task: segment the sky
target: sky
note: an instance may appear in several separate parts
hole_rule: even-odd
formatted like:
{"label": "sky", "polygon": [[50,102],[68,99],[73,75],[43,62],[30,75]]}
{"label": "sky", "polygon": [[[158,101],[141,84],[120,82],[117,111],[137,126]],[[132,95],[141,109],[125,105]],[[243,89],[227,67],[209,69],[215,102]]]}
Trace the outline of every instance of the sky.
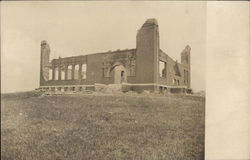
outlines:
{"label": "sky", "polygon": [[159,24],[160,44],[161,49],[174,59],[180,61],[180,54],[187,44],[191,46],[191,87],[196,91],[205,90],[206,60],[206,2],[180,2],[160,1],[156,2],[150,1],[135,1],[137,2],[128,1],[124,2],[106,1],[83,2],[79,1],[72,2],[68,1],[56,1],[52,2],[46,1],[37,2],[33,1],[20,2],[14,1],[10,2],[4,1],[1,4],[1,93],[32,90],[39,87],[40,47],[40,41],[45,40],[49,43],[51,50],[51,59],[61,57],[65,57],[100,52],[105,52],[109,50],[125,49],[135,48],[136,44],[136,35],[137,31],[148,18],[156,18]]}

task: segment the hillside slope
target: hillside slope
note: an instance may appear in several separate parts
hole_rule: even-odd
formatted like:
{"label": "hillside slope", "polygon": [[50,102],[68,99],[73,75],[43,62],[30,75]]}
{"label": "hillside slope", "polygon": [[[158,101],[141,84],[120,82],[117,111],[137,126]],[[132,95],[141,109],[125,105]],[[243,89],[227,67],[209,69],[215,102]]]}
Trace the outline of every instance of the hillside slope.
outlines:
{"label": "hillside slope", "polygon": [[18,159],[33,160],[82,160],[90,160],[135,159],[152,160],[156,159],[183,160],[202,160],[204,156],[205,98],[186,96],[168,96],[125,94],[110,95],[96,94],[49,96],[44,96],[34,92],[23,93],[7,94],[2,95],[1,114],[1,159],[18,160]]}

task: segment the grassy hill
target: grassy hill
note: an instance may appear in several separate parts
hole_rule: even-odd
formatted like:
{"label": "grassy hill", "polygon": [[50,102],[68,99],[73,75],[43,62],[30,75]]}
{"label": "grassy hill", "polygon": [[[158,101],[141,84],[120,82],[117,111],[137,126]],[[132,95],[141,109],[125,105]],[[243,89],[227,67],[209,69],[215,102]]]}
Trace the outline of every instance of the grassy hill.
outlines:
{"label": "grassy hill", "polygon": [[1,99],[1,159],[6,160],[17,160],[21,159],[30,160],[109,160],[117,159],[136,160],[196,160],[202,160],[204,156],[204,151],[205,99],[201,97],[169,95],[168,96],[147,94],[126,94],[122,93],[114,95],[100,94],[95,93],[91,94],[61,95],[46,96],[42,95],[38,92],[24,92],[24,93],[2,94]]}

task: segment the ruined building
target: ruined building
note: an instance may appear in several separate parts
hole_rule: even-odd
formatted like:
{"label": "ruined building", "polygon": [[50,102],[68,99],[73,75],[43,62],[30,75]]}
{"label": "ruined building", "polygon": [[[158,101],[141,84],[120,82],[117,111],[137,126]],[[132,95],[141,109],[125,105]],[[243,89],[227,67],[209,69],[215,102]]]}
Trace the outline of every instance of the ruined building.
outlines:
{"label": "ruined building", "polygon": [[132,49],[121,50],[113,51],[69,57],[54,59],[50,61],[50,49],[49,44],[45,41],[41,41],[41,53],[40,76],[40,88],[43,89],[53,90],[70,91],[75,90],[79,91],[87,89],[88,90],[94,90],[96,85],[107,85],[111,86],[114,85],[119,86],[124,90],[131,90],[139,92],[146,90],[156,92],[170,92],[174,93],[179,92],[183,92],[187,93],[191,92],[190,83],[191,79],[190,78],[190,52],[191,48],[187,45],[180,54],[181,58],[181,62],[180,63],[174,60],[159,48],[159,33],[158,24],[155,19],[148,19],[137,32],[136,39],[136,48]]}

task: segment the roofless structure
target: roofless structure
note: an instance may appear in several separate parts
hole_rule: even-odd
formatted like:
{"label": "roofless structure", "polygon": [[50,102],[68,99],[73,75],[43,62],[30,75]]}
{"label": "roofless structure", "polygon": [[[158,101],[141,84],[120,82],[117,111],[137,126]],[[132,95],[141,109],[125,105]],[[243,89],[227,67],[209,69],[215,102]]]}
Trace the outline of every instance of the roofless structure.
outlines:
{"label": "roofless structure", "polygon": [[114,85],[125,91],[131,90],[139,92],[146,90],[154,92],[190,93],[191,89],[190,82],[191,82],[190,75],[191,70],[190,65],[190,54],[191,48],[187,45],[180,54],[181,58],[181,63],[177,62],[167,55],[164,51],[160,49],[159,42],[159,33],[158,24],[156,19],[148,19],[137,32],[136,39],[136,48],[131,49],[111,51],[100,53],[82,55],[78,56],[53,59],[50,62],[50,49],[49,44],[45,41],[41,41],[41,53],[40,76],[40,89],[51,90],[69,91],[94,90],[97,85]]}

